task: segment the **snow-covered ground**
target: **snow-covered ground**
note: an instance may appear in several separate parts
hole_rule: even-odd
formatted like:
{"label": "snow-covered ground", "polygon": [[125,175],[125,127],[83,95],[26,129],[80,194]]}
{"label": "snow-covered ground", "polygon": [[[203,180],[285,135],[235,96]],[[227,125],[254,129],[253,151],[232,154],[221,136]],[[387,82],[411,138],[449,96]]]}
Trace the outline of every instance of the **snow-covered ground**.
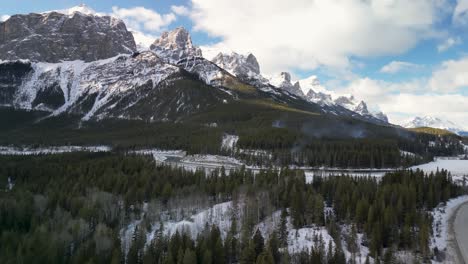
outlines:
{"label": "snow-covered ground", "polygon": [[190,155],[185,157],[181,159],[180,164],[188,168],[192,167],[199,168],[199,167],[206,168],[219,168],[224,167],[228,169],[237,168],[243,165],[242,162],[232,157],[227,156],[213,155],[203,155],[198,154],[194,155]]}
{"label": "snow-covered ground", "polygon": [[132,153],[144,155],[152,155],[155,161],[158,162],[164,162],[171,158],[177,158],[181,159],[185,157],[187,155],[186,151],[178,150],[168,150],[150,149],[147,149],[143,150],[138,150],[130,153]]}
{"label": "snow-covered ground", "polygon": [[15,184],[14,183],[10,177],[8,177],[8,181],[6,190],[9,191],[11,191],[13,188]]}
{"label": "snow-covered ground", "polygon": [[316,177],[326,177],[345,174],[345,175],[355,177],[369,177],[380,178],[384,176],[388,171],[374,171],[372,170],[366,171],[338,170],[306,170],[305,173],[306,183],[312,183],[315,176]]}
{"label": "snow-covered ground", "polygon": [[[426,173],[437,172],[435,171],[444,169],[450,172],[452,176],[454,181],[459,184],[463,183],[465,176],[468,176],[468,160],[460,160],[455,158],[449,159],[445,159],[439,158],[432,162],[411,167],[412,170],[418,169],[422,170]],[[467,178],[468,181],[468,177]]]}
{"label": "snow-covered ground", "polygon": [[225,238],[231,226],[231,222],[233,210],[231,202],[224,202],[226,203],[217,204],[212,207],[202,211],[192,216],[188,219],[177,222],[164,222],[164,229],[163,233],[170,236],[174,235],[178,231],[180,233],[184,232],[188,232],[194,240],[197,236],[197,235],[202,232],[206,225],[210,226],[215,224],[220,230],[222,238]]}
{"label": "snow-covered ground", "polygon": [[414,157],[418,155],[416,154],[415,153],[401,150],[400,151],[401,156],[405,156]]}
{"label": "snow-covered ground", "polygon": [[111,151],[111,148],[107,146],[57,146],[53,147],[35,148],[26,147],[24,148],[0,146],[0,155],[28,155],[51,154],[57,154],[75,152],[107,152]]}
{"label": "snow-covered ground", "polygon": [[239,136],[227,134],[224,134],[222,140],[222,144],[221,148],[224,150],[233,150],[236,146],[237,143],[239,139]]}
{"label": "snow-covered ground", "polygon": [[[224,239],[229,231],[231,226],[232,213],[236,211],[233,209],[232,202],[226,202],[224,203],[216,204],[213,206],[206,209],[200,210],[196,213],[179,221],[170,220],[163,220],[162,223],[158,220],[151,223],[151,227],[146,236],[146,245],[148,246],[154,238],[157,233],[159,232],[167,236],[173,236],[177,231],[180,233],[184,232],[189,234],[194,239],[203,231],[206,225],[210,226],[215,224],[220,230],[222,239]],[[139,219],[136,219],[132,221],[125,227],[120,230],[120,238],[125,254],[127,254],[131,244],[131,240],[134,234],[136,227],[141,224],[145,214],[149,213],[147,210],[148,207],[143,207],[144,209]],[[167,212],[161,214],[161,216],[165,217]],[[162,225],[163,230],[159,230]]]}
{"label": "snow-covered ground", "polygon": [[449,221],[452,216],[458,207],[462,204],[468,201],[468,195],[464,195],[450,200],[444,205],[442,204],[435,208],[431,213],[434,219],[433,224],[433,235],[431,238],[431,248],[437,247],[439,251],[447,252],[447,248],[449,245],[449,238],[450,240],[449,231]]}

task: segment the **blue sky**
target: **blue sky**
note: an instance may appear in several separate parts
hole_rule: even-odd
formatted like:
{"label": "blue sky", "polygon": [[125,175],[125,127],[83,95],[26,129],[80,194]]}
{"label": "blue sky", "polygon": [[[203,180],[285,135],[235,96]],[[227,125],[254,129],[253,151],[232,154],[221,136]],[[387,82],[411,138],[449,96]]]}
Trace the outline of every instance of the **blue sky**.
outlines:
{"label": "blue sky", "polygon": [[121,17],[132,30],[140,32],[150,40],[160,35],[162,31],[181,26],[190,29],[194,44],[201,46],[207,57],[219,51],[253,52],[258,58],[263,73],[268,76],[281,71],[290,71],[297,80],[314,75],[318,76],[326,90],[334,95],[351,93],[369,103],[372,109],[386,111],[392,121],[399,123],[412,116],[431,115],[449,119],[468,129],[468,105],[468,72],[468,0],[381,0],[359,1],[317,0],[313,1],[295,0],[285,1],[277,0],[173,0],[169,1],[155,0],[110,1],[64,0],[19,0],[3,2],[0,8],[0,16],[69,8],[84,3],[96,11]]}

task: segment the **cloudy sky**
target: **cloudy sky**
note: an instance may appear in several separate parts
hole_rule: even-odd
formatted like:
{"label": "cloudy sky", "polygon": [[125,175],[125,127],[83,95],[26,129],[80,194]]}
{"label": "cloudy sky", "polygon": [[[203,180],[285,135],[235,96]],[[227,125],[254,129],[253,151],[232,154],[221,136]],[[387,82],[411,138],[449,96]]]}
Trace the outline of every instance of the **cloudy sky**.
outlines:
{"label": "cloudy sky", "polygon": [[207,58],[218,52],[234,50],[243,53],[251,52],[258,58],[263,73],[268,76],[281,71],[290,71],[297,80],[317,75],[324,86],[334,94],[352,94],[366,101],[375,110],[381,110],[388,114],[391,121],[398,123],[415,116],[429,115],[448,119],[468,129],[468,0],[241,0],[116,0],[89,1],[59,0],[18,0],[4,2],[0,8],[0,19],[5,20],[12,14],[64,9],[83,3],[100,12],[120,17],[134,31],[138,41],[149,43],[163,32],[182,25],[192,32],[193,42],[202,47]]}

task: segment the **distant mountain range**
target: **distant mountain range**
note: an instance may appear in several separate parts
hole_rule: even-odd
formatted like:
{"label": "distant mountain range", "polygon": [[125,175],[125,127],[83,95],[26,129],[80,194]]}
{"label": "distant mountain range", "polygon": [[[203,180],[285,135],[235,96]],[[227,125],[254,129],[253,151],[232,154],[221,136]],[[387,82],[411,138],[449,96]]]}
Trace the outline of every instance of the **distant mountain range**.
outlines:
{"label": "distant mountain range", "polygon": [[465,130],[460,126],[448,120],[430,116],[424,116],[422,117],[416,117],[410,120],[403,124],[403,127],[408,128],[430,127],[435,128],[447,130],[456,134],[466,136],[468,135],[468,132]]}
{"label": "distant mountain range", "polygon": [[[243,55],[235,53],[227,54],[221,53],[210,60],[204,58],[201,49],[193,44],[189,32],[183,28],[177,28],[169,32],[165,32],[151,45],[150,50],[139,52],[133,36],[120,19],[94,12],[91,8],[82,5],[71,9],[11,16],[7,21],[1,23],[0,46],[1,71],[0,84],[4,87],[0,92],[0,104],[17,108],[47,111],[55,115],[66,113],[82,115],[84,120],[110,118],[161,120],[175,120],[183,116],[197,112],[215,104],[235,99],[237,95],[225,92],[226,88],[236,82],[245,83],[265,93],[274,100],[284,102],[288,100],[280,97],[290,97],[294,100],[303,100],[321,108],[323,112],[362,119],[370,122],[386,124],[389,119],[382,113],[370,113],[366,103],[351,96],[332,99],[330,95],[314,89],[320,86],[319,79],[314,79],[292,82],[291,74],[284,72],[270,78],[262,76],[259,63],[253,54]],[[178,81],[187,77],[186,73],[191,74],[206,85],[219,88],[215,95],[203,97],[183,95],[188,90],[173,88],[172,92],[179,92],[177,100],[161,95],[162,86],[172,86]],[[303,91],[301,85],[308,87],[307,95]]]}

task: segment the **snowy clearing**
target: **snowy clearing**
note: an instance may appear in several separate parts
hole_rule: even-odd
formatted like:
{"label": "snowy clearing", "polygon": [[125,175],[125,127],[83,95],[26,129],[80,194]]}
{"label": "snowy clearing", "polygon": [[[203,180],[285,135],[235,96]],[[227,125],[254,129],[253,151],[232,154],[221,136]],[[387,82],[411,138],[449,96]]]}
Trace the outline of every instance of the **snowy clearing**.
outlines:
{"label": "snowy clearing", "polygon": [[155,161],[158,162],[164,162],[171,158],[176,158],[181,159],[187,155],[186,151],[180,150],[166,150],[152,149],[148,149],[146,150],[138,150],[130,153],[138,154],[143,155],[152,155]]}
{"label": "snowy clearing", "polygon": [[452,174],[453,180],[459,184],[463,183],[465,176],[468,176],[468,160],[462,160],[455,158],[447,159],[439,158],[432,162],[411,167],[410,169],[416,170],[417,169],[423,170],[426,173],[437,172],[435,171],[440,170],[444,169],[447,170]]}
{"label": "snowy clearing", "polygon": [[222,144],[221,149],[224,150],[233,150],[236,146],[237,143],[239,139],[239,136],[227,134],[224,134],[222,140]]}
{"label": "snowy clearing", "polygon": [[107,146],[60,146],[52,147],[38,148],[34,148],[24,147],[26,148],[10,147],[0,146],[0,155],[29,155],[52,154],[56,154],[76,152],[107,152],[111,151],[111,147]]}
{"label": "snowy clearing", "polygon": [[403,156],[414,157],[418,156],[418,155],[412,152],[411,152],[400,150],[400,155]]}

